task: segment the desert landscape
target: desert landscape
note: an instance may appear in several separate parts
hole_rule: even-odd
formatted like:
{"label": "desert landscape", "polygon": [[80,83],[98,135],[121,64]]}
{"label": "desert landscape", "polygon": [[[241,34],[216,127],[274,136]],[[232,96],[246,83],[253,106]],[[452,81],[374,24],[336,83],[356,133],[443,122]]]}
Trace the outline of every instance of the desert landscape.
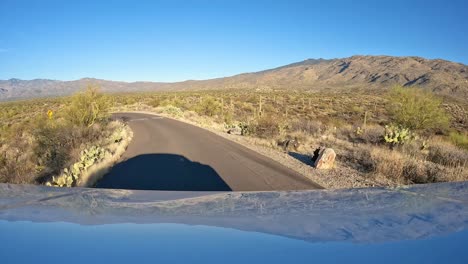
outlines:
{"label": "desert landscape", "polygon": [[[354,56],[349,58],[329,60],[308,60],[265,71],[203,81],[190,81],[178,83],[127,83],[90,79],[67,82],[42,80],[21,81],[17,80],[2,81],[1,130],[2,169],[0,173],[1,182],[46,184],[64,186],[93,186],[106,170],[117,162],[132,139],[132,131],[124,119],[116,120],[111,118],[111,112],[144,112],[178,120],[204,128],[277,162],[324,188],[345,188],[375,186],[395,186],[409,184],[468,180],[467,121],[468,66],[462,64],[439,60],[429,60],[416,57]],[[317,148],[330,148],[336,153],[336,162],[328,169],[316,168]],[[27,99],[43,96],[48,98]],[[256,189],[245,187],[238,190]],[[161,141],[170,140],[170,135]],[[276,189],[287,189],[286,185]]]}
{"label": "desert landscape", "polygon": [[62,1],[50,0],[0,0],[0,263],[182,263],[254,263],[332,263],[361,264],[468,263],[468,29],[468,1],[280,0],[210,0],[99,0]]}

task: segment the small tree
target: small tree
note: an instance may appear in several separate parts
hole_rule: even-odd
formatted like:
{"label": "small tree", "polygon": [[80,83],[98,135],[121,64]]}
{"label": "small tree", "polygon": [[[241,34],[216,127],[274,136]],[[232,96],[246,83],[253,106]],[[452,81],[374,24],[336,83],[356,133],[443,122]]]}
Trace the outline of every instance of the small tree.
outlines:
{"label": "small tree", "polygon": [[195,108],[197,113],[208,116],[213,116],[222,112],[222,104],[216,100],[216,99],[211,96],[208,96],[202,100]]}
{"label": "small tree", "polygon": [[445,111],[441,106],[442,100],[438,98],[430,92],[417,88],[404,88],[400,86],[396,86],[391,90],[389,95],[390,107],[389,109],[396,123],[401,126],[412,130],[427,131],[439,129],[443,130],[447,128],[449,123],[449,117]]}
{"label": "small tree", "polygon": [[65,119],[71,123],[79,126],[90,127],[97,121],[105,119],[109,113],[110,102],[106,96],[99,92],[99,88],[96,86],[89,85],[84,92],[77,93],[73,96],[70,104],[65,110]]}

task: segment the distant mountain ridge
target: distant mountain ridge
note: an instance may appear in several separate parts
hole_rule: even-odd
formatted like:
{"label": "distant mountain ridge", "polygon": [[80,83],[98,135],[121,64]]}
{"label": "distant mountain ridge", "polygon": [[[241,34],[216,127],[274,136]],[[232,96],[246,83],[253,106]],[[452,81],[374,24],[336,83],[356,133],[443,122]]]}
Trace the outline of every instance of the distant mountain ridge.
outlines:
{"label": "distant mountain ridge", "polygon": [[268,90],[285,89],[316,90],[368,88],[377,89],[384,89],[395,85],[412,86],[418,86],[438,93],[455,97],[468,98],[468,66],[462,64],[439,59],[430,60],[419,57],[365,56],[354,56],[349,58],[335,59],[309,59],[272,69],[250,73],[245,73],[229,77],[204,80],[192,80],[181,82],[168,83],[158,82],[126,82],[112,81],[88,78],[72,81],[62,81],[42,79],[28,80],[11,79],[7,80],[0,80],[0,100],[9,100],[69,95],[85,87],[89,84],[98,84],[104,92],[176,91],[185,90],[234,89],[245,89]]}

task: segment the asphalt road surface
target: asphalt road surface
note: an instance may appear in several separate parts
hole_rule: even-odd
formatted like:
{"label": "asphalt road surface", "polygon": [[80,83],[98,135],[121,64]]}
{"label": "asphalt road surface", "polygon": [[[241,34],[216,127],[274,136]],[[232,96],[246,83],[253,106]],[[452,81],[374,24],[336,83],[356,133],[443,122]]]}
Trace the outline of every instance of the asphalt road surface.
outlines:
{"label": "asphalt road surface", "polygon": [[99,188],[154,190],[205,191],[249,191],[318,189],[322,187],[292,170],[271,159],[204,129],[175,120],[147,114],[133,113],[115,113],[114,118],[122,119],[127,122],[133,131],[133,138],[122,158],[96,185]]}

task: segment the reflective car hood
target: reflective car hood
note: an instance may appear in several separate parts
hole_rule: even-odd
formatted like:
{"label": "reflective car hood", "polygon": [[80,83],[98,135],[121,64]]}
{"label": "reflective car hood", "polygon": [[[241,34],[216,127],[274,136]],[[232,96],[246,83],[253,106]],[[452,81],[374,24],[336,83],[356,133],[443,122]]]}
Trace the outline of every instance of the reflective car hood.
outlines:
{"label": "reflective car hood", "polygon": [[80,188],[58,188],[38,186],[0,184],[0,259],[9,262],[120,262],[179,262],[228,263],[251,262],[284,263],[338,262],[361,263],[366,262],[397,263],[468,263],[468,182],[421,185],[396,188],[375,188],[340,190],[262,192],[228,192],[224,193],[198,192],[141,191]]}

